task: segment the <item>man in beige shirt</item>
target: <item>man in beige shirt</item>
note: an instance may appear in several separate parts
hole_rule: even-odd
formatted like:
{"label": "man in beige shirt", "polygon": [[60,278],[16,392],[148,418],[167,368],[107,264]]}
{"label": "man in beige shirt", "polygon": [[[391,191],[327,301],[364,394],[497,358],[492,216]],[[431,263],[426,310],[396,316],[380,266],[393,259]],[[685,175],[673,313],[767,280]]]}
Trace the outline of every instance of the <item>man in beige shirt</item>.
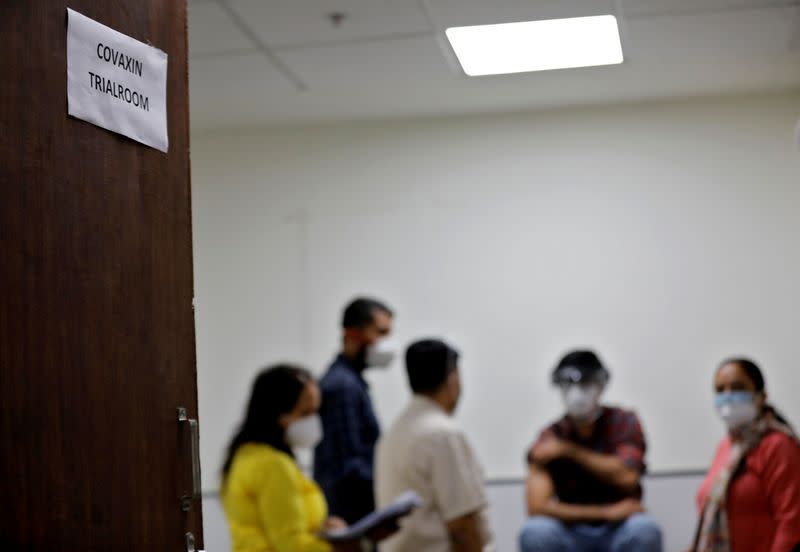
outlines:
{"label": "man in beige shirt", "polygon": [[452,419],[461,391],[457,352],[444,342],[437,340],[422,340],[410,346],[406,354],[407,373],[415,397],[378,444],[375,467],[376,502],[379,508],[386,506],[399,495],[408,490],[416,491],[423,500],[423,505],[402,521],[400,532],[380,545],[381,552],[492,552],[494,548],[488,522],[486,497],[482,470],[465,435]]}

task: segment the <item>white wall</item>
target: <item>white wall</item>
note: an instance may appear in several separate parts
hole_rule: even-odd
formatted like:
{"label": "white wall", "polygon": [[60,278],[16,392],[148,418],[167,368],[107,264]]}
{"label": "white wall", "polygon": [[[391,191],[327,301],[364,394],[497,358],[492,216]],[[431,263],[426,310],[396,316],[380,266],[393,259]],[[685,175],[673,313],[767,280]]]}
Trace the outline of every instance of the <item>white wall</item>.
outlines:
{"label": "white wall", "polygon": [[[795,363],[796,333],[800,323],[800,247],[800,157],[792,136],[800,109],[800,95],[647,104],[555,112],[365,124],[194,136],[192,154],[198,363],[204,488],[214,490],[223,447],[238,422],[253,374],[266,363],[287,359],[301,361],[320,373],[337,348],[340,307],[356,293],[372,293],[397,307],[397,335],[405,342],[428,333],[448,336],[462,351],[466,395],[459,415],[492,477],[517,477],[523,474],[522,454],[539,428],[559,413],[558,397],[546,382],[556,358],[572,345],[595,346],[614,372],[609,399],[639,410],[651,441],[650,465],[655,471],[706,467],[722,431],[711,410],[710,377],[718,360],[733,353],[751,354],[765,366],[774,401],[800,422],[800,372]],[[372,377],[375,402],[382,422],[387,425],[408,398],[401,364]]]}

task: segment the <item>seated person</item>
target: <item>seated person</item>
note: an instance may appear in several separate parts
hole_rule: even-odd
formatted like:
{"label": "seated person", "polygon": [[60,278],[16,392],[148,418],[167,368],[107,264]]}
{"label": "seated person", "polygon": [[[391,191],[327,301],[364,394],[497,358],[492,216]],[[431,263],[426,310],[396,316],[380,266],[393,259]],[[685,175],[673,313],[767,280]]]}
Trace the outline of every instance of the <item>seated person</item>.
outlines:
{"label": "seated person", "polygon": [[756,364],[746,359],[734,359],[722,363],[715,374],[715,403],[719,414],[728,429],[728,435],[721,441],[711,468],[698,493],[698,505],[701,515],[693,549],[697,552],[800,552],[800,441],[787,421],[768,403],[764,376]]}
{"label": "seated person", "polygon": [[643,512],[640,479],[645,470],[644,456],[646,447],[642,429],[635,413],[616,408],[601,406],[599,400],[611,375],[592,351],[575,351],[566,355],[557,366],[553,374],[553,382],[561,388],[567,411],[562,419],[544,430],[529,454],[530,473],[527,488],[528,512],[530,516],[520,535],[521,552],[564,552],[587,551],[631,552],[660,552],[662,547],[660,530],[655,521]]}
{"label": "seated person", "polygon": [[407,349],[406,362],[409,381],[414,395],[409,405],[379,442],[376,457],[376,497],[379,507],[384,507],[404,491],[413,490],[423,499],[423,505],[402,522],[398,533],[381,544],[381,552],[480,552],[494,549],[488,525],[487,506],[482,470],[465,435],[452,418],[459,400],[461,390],[457,352],[441,340],[424,340],[413,344]]}
{"label": "seated person", "polygon": [[315,483],[303,474],[296,462],[292,449],[314,448],[322,436],[321,422],[317,413],[320,405],[320,392],[309,372],[293,366],[281,365],[263,371],[255,380],[244,421],[231,442],[223,470],[221,497],[231,534],[233,552],[357,552],[372,548],[372,542],[355,540],[333,545],[318,537],[323,530],[346,527],[344,521],[328,517],[327,505],[323,493]]}

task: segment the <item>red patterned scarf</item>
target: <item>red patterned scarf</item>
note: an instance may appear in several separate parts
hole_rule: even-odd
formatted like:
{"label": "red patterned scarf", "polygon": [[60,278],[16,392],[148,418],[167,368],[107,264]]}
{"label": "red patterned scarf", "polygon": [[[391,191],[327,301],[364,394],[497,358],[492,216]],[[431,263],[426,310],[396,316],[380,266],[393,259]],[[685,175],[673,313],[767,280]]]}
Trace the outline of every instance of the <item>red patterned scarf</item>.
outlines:
{"label": "red patterned scarf", "polygon": [[726,468],[721,471],[706,501],[698,526],[692,550],[694,552],[731,552],[726,505],[726,500],[729,487],[734,475],[740,470],[748,455],[758,445],[765,435],[775,431],[783,433],[791,437],[800,445],[800,440],[794,432],[791,427],[779,421],[772,412],[768,411],[766,415],[762,417],[744,432],[741,439],[732,445],[730,459]]}

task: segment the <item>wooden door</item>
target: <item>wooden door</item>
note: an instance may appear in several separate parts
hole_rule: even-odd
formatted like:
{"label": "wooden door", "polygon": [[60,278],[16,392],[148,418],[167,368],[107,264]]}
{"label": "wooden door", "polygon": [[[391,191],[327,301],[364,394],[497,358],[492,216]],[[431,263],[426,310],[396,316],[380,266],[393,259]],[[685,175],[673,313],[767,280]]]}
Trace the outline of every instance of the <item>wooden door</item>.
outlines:
{"label": "wooden door", "polygon": [[[178,423],[177,407],[185,407],[189,417],[197,417],[193,307],[192,241],[191,234],[186,1],[182,0],[4,0],[0,1],[0,331],[0,551],[185,551],[186,532],[195,534],[200,549],[202,535],[200,502],[189,502],[193,481],[192,444],[188,423]],[[66,63],[67,6],[113,29],[168,52],[168,154],[67,116]]]}

